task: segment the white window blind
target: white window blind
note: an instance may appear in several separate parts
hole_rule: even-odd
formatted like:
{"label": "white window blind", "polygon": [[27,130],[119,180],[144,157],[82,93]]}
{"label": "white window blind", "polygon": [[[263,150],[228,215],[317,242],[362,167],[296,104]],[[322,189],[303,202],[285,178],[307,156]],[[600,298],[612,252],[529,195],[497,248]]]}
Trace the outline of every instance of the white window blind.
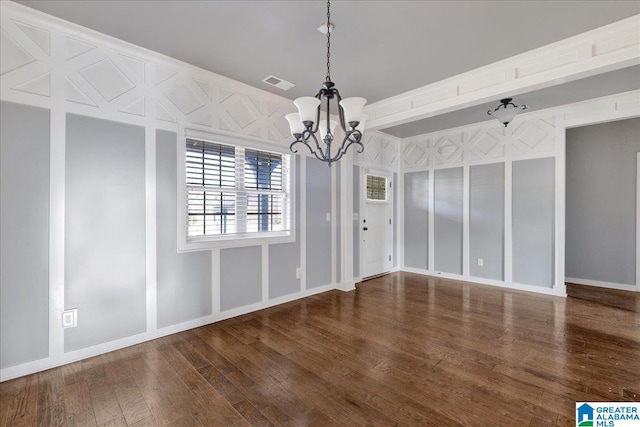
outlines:
{"label": "white window blind", "polygon": [[282,232],[290,230],[289,169],[289,155],[194,139],[187,139],[186,146],[187,223],[187,240],[211,239],[217,236],[254,236],[260,233]]}

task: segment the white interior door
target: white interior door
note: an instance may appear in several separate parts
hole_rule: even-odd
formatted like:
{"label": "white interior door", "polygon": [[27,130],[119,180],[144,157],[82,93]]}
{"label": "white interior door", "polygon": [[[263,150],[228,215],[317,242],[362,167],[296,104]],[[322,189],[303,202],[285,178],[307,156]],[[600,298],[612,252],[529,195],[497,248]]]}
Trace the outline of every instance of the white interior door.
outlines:
{"label": "white interior door", "polygon": [[391,271],[392,241],[392,200],[390,175],[386,173],[365,171],[362,178],[363,194],[360,225],[362,263],[362,278],[370,277]]}

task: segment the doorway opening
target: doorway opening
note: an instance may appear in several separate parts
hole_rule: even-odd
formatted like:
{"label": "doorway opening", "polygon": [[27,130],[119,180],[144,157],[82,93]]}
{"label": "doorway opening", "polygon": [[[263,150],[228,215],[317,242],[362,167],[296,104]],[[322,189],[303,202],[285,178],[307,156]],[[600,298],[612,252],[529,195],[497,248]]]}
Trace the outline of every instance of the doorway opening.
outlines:
{"label": "doorway opening", "polygon": [[640,197],[638,193],[640,188],[640,117],[566,129],[566,170],[565,261],[565,283],[578,285],[640,292]]}

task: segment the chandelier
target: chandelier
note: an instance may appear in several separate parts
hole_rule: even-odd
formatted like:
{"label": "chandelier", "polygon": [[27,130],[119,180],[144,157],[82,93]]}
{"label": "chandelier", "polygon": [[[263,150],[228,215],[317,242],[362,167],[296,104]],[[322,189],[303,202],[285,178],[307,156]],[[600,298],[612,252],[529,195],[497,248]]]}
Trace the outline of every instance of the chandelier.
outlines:
{"label": "chandelier", "polygon": [[[294,103],[299,113],[291,113],[285,116],[290,126],[291,133],[295,139],[289,149],[296,154],[295,144],[304,144],[317,159],[327,162],[329,166],[343,157],[351,145],[355,144],[359,146],[358,153],[362,153],[364,149],[362,142],[362,133],[364,129],[364,116],[362,111],[367,99],[356,97],[342,99],[330,76],[330,38],[332,26],[330,19],[330,1],[327,1],[327,44],[327,70],[326,79],[318,93],[313,97],[309,96],[297,98]],[[332,153],[332,148],[337,122],[331,119],[331,102],[336,99],[339,123],[344,134],[344,138],[339,148]]]}
{"label": "chandelier", "polygon": [[487,114],[495,118],[499,121],[504,124],[505,128],[510,123],[519,112],[529,109],[528,105],[521,105],[520,107],[512,103],[512,98],[506,98],[500,100],[501,104],[493,110],[489,110]]}

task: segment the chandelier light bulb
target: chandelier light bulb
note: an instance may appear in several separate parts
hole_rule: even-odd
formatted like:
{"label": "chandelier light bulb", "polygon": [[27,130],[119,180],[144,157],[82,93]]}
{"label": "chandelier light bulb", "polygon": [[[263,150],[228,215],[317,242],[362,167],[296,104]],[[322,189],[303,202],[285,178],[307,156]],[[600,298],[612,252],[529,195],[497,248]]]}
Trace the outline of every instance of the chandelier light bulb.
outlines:
{"label": "chandelier light bulb", "polygon": [[340,105],[344,111],[345,122],[351,126],[351,123],[356,123],[360,122],[364,106],[367,102],[365,98],[359,97],[350,97],[340,101]]}
{"label": "chandelier light bulb", "polygon": [[[327,121],[323,119],[319,121],[319,129],[322,141],[323,140],[325,140],[327,136]],[[337,122],[333,120],[330,120],[329,125],[329,131],[332,136],[334,135],[335,129],[337,125]]]}
{"label": "chandelier light bulb", "polygon": [[300,118],[300,113],[289,113],[285,117],[289,124],[292,135],[300,135],[305,131],[305,127]]}
{"label": "chandelier light bulb", "polygon": [[319,107],[321,102],[319,98],[313,97],[300,97],[293,101],[295,105],[298,109],[299,113],[301,122],[307,124],[304,122],[311,122],[312,125],[315,122],[317,114],[317,110]]}
{"label": "chandelier light bulb", "polygon": [[359,123],[356,127],[356,131],[357,130],[362,134],[364,133],[365,125],[368,118],[369,117],[368,114],[363,113],[361,116]]}

